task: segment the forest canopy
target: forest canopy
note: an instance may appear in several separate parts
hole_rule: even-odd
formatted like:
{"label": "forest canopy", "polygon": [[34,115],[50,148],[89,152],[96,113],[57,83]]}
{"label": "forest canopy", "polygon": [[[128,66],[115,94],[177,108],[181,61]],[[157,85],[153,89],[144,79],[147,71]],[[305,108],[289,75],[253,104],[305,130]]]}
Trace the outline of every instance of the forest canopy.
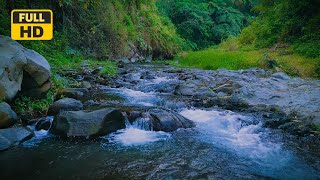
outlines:
{"label": "forest canopy", "polygon": [[159,0],[157,5],[163,15],[168,16],[175,25],[179,34],[186,39],[193,49],[199,49],[207,47],[211,45],[217,44],[231,36],[238,36],[243,28],[249,25],[250,20],[253,18],[254,14],[251,10],[256,3],[255,0],[226,0],[228,1],[220,0]]}

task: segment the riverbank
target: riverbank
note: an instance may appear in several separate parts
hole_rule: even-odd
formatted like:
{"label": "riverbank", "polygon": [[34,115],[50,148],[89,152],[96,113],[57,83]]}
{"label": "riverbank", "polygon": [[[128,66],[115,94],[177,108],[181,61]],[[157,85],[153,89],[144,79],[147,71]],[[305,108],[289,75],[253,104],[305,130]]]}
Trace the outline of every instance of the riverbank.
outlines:
{"label": "riverbank", "polygon": [[243,48],[242,50],[237,47],[231,47],[235,45],[229,44],[227,45],[223,44],[218,47],[210,48],[209,49],[191,52],[184,52],[177,55],[174,62],[171,64],[183,67],[190,67],[203,69],[210,70],[216,70],[220,68],[235,70],[246,69],[256,67],[277,71],[281,71],[295,77],[318,79],[320,78],[320,58],[308,58],[297,54],[292,52],[287,48],[269,49],[255,50]]}

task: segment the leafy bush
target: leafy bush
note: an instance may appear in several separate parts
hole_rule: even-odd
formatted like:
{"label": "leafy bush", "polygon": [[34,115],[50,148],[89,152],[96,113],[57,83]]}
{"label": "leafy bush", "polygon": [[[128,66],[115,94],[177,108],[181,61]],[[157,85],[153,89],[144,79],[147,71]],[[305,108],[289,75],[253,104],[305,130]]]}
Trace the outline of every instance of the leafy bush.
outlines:
{"label": "leafy bush", "polygon": [[33,99],[29,97],[20,97],[15,100],[12,106],[16,113],[17,112],[19,114],[34,113],[35,112],[44,115],[45,111],[48,109],[49,105],[53,103],[54,97],[54,93],[53,91],[49,91],[46,96],[45,98],[38,100]]}
{"label": "leafy bush", "polygon": [[240,43],[244,45],[253,44],[258,48],[268,48],[278,43],[285,43],[293,46],[294,51],[304,56],[313,58],[320,57],[319,47],[320,49],[320,32],[319,28],[320,24],[320,17],[319,10],[320,2],[315,0],[301,0],[303,1],[287,0],[273,1],[263,0],[262,3],[254,8],[260,14],[250,26],[244,29],[239,37]]}
{"label": "leafy bush", "polygon": [[303,55],[307,57],[313,58],[320,57],[320,40],[311,40],[303,42],[301,39],[300,42],[294,44],[293,47],[296,53]]}

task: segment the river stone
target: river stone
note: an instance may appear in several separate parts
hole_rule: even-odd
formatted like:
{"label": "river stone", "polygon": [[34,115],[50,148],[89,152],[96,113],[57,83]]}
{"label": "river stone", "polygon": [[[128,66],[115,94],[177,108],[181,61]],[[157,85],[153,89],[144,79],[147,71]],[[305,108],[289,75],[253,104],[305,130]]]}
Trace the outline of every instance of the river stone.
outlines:
{"label": "river stone", "polygon": [[0,103],[0,128],[7,128],[11,126],[12,125],[17,122],[17,116],[15,112],[11,109],[10,105],[5,102],[1,102],[3,103]]}
{"label": "river stone", "polygon": [[190,120],[180,115],[179,114],[169,110],[157,109],[153,109],[149,111],[152,129],[155,131],[160,131],[171,132],[176,130],[180,128],[190,128],[195,127],[195,124]]}
{"label": "river stone", "polygon": [[84,81],[81,83],[81,87],[88,89],[89,89],[93,86],[87,81]]}
{"label": "river stone", "polygon": [[232,84],[227,84],[229,83],[225,84],[224,84],[220,86],[215,89],[216,92],[220,92],[228,94],[232,94],[234,90],[234,88]]}
{"label": "river stone", "polygon": [[35,125],[35,129],[36,131],[43,130],[49,130],[51,126],[51,124],[53,120],[53,116],[46,116],[48,117],[44,117],[39,119],[38,120]]}
{"label": "river stone", "polygon": [[53,123],[51,127],[50,132],[54,134],[66,137],[80,137],[101,136],[106,135],[113,132],[117,131],[117,130],[125,128],[125,118],[119,110],[105,108],[107,109],[103,109],[90,112],[80,111],[68,111],[60,112],[54,119]]}
{"label": "river stone", "polygon": [[196,88],[195,84],[191,84],[191,83],[189,84],[185,83],[187,84],[182,84],[178,85],[175,89],[174,94],[179,95],[187,96],[191,96],[195,94],[196,92]]}
{"label": "river stone", "polygon": [[82,105],[81,101],[71,98],[64,98],[55,102],[51,105],[50,106],[47,113],[48,116],[52,116],[56,115],[61,111],[77,111],[82,109],[83,107],[83,103]]}
{"label": "river stone", "polygon": [[21,127],[15,127],[17,128],[0,129],[0,151],[6,150],[7,149],[15,145],[21,144],[22,143],[30,139],[34,136],[34,134],[29,128]]}
{"label": "river stone", "polygon": [[24,95],[35,97],[42,97],[49,89],[51,85],[50,78],[50,66],[44,57],[34,51],[25,48],[17,42],[8,37],[0,35],[0,96],[0,100],[12,100],[20,90]]}
{"label": "river stone", "polygon": [[66,97],[75,99],[80,100],[84,97],[85,94],[89,92],[88,89],[84,88],[67,88],[60,90],[57,94],[55,98],[56,99],[60,99]]}

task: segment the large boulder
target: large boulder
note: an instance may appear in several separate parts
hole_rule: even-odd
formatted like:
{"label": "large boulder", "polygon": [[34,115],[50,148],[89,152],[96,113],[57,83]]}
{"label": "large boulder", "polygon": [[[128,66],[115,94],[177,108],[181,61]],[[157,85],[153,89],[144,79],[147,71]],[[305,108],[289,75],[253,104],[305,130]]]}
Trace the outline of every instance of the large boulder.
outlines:
{"label": "large boulder", "polygon": [[54,134],[66,137],[80,137],[101,136],[106,135],[113,132],[117,131],[117,130],[125,128],[125,118],[119,110],[105,108],[107,109],[103,109],[90,112],[80,111],[65,111],[61,112],[54,118],[53,123],[51,127],[50,132]]}
{"label": "large boulder", "polygon": [[8,37],[4,36],[0,36],[0,99],[12,100],[15,96],[21,89],[21,85],[23,77],[23,69],[27,62],[27,60],[24,54],[25,53],[20,50],[24,48],[21,45],[15,41],[13,41]]}
{"label": "large boulder", "polygon": [[20,144],[30,139],[34,136],[34,134],[30,129],[23,127],[18,127],[16,128],[0,129],[0,151],[2,151],[8,149],[13,146],[16,145]]}
{"label": "large boulder", "polygon": [[24,49],[24,54],[27,60],[27,63],[25,67],[24,66],[24,71],[22,85],[22,94],[36,98],[40,98],[44,96],[51,86],[50,76],[51,76],[50,70],[50,66],[46,59],[42,56],[36,52],[32,50]]}
{"label": "large boulder", "polygon": [[51,73],[49,64],[43,56],[34,51],[25,48],[17,42],[8,37],[0,35],[0,99],[5,100],[12,100],[20,90],[23,95],[39,98],[45,95],[51,86],[50,77]]}
{"label": "large boulder", "polygon": [[3,103],[0,103],[0,128],[7,128],[11,126],[12,125],[17,122],[17,116],[15,112],[11,109],[10,105],[5,102],[1,102]]}
{"label": "large boulder", "polygon": [[48,116],[52,116],[56,115],[61,111],[77,111],[82,109],[83,107],[83,103],[82,105],[81,101],[71,98],[64,98],[55,102],[51,105],[50,106],[47,113]]}
{"label": "large boulder", "polygon": [[190,120],[174,112],[175,111],[160,109],[153,109],[149,111],[151,121],[152,129],[155,131],[160,131],[171,132],[176,130],[180,128],[190,128],[195,127],[195,124]]}

